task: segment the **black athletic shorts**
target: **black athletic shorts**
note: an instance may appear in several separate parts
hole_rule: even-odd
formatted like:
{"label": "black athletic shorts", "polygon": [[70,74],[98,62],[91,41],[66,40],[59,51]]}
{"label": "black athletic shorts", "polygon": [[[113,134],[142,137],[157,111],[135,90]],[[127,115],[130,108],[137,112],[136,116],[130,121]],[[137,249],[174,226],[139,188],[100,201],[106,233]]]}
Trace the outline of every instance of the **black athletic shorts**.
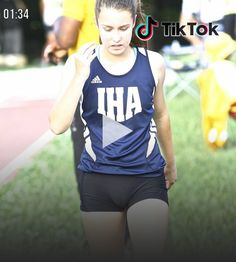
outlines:
{"label": "black athletic shorts", "polygon": [[168,204],[168,198],[164,174],[162,173],[161,175],[153,177],[137,176],[115,175],[106,174],[92,173],[81,172],[79,179],[79,190],[81,203],[80,210],[89,212],[96,211],[125,211],[134,204],[142,200],[149,199],[158,199],[162,200]]}

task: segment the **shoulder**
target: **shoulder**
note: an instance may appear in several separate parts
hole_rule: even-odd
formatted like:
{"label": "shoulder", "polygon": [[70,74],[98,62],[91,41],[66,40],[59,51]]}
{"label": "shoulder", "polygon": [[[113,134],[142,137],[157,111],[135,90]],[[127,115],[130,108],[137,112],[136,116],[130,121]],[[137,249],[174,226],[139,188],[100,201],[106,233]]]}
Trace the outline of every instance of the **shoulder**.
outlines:
{"label": "shoulder", "polygon": [[152,50],[147,50],[149,59],[149,61],[152,73],[156,83],[160,82],[164,78],[165,72],[165,61],[162,55],[157,52],[151,51]]}
{"label": "shoulder", "polygon": [[165,62],[163,57],[160,53],[149,50],[147,50],[150,63],[150,65],[158,69],[164,69],[165,67]]}
{"label": "shoulder", "polygon": [[[165,70],[165,61],[163,57],[160,53],[154,51],[148,50],[147,51],[148,57],[151,68],[151,69],[155,71],[160,70]],[[146,53],[144,48],[143,47],[139,47],[138,49],[140,53],[141,53],[146,56]]]}

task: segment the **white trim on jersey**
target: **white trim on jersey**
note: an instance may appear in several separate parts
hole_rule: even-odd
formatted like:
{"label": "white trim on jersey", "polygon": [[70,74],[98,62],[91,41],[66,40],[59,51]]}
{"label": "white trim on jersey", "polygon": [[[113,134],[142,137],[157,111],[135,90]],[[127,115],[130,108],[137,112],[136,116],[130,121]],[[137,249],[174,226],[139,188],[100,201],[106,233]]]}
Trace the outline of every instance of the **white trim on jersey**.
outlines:
{"label": "white trim on jersey", "polygon": [[146,56],[146,53],[144,48],[142,47],[138,47],[138,51],[145,56]]}
{"label": "white trim on jersey", "polygon": [[150,128],[149,132],[150,136],[149,140],[146,154],[146,158],[151,154],[154,148],[156,141],[156,126],[154,120],[152,119],[150,124]]}
{"label": "white trim on jersey", "polygon": [[85,149],[90,156],[95,162],[96,160],[96,155],[93,150],[92,148],[92,144],[90,136],[90,134],[89,130],[87,126],[87,122],[83,119],[82,115],[83,111],[82,106],[83,99],[83,95],[81,95],[80,104],[80,113],[81,119],[85,127],[84,135],[85,141]]}

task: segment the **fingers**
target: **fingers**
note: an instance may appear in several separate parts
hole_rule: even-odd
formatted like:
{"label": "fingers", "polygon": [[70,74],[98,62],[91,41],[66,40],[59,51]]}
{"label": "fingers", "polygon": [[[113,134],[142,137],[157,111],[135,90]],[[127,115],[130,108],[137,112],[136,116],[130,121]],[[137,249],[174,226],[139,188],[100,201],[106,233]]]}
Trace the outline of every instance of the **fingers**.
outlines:
{"label": "fingers", "polygon": [[169,189],[170,188],[170,184],[168,180],[165,180],[166,185],[166,189]]}
{"label": "fingers", "polygon": [[66,49],[59,49],[61,50],[56,50],[54,53],[56,57],[60,59],[66,56],[68,52]]}
{"label": "fingers", "polygon": [[88,57],[88,62],[91,63],[92,61],[96,56],[96,52],[95,52]]}
{"label": "fingers", "polygon": [[88,59],[89,63],[96,57],[96,50],[95,52],[96,45],[94,46],[95,45],[91,46],[88,50],[87,48],[86,55],[87,57],[86,58]]}
{"label": "fingers", "polygon": [[43,58],[46,59],[44,60],[48,62],[49,60],[49,54],[52,53],[53,49],[54,48],[50,45],[47,45],[49,46],[45,46],[47,47],[45,48],[43,54]]}
{"label": "fingers", "polygon": [[75,55],[75,57],[76,57],[83,60],[84,59],[89,61],[87,62],[91,62],[96,55],[94,57],[94,51],[97,45],[96,42],[90,42],[82,46],[79,50]]}
{"label": "fingers", "polygon": [[166,185],[167,190],[168,189],[170,189],[176,181],[177,179],[177,173],[176,166],[174,165],[166,165],[164,169],[164,173]]}
{"label": "fingers", "polygon": [[85,55],[92,52],[94,50],[97,45],[97,43],[93,41],[94,42],[91,42],[87,43],[80,48],[78,52],[78,54],[83,55]]}
{"label": "fingers", "polygon": [[91,42],[84,45],[80,48],[78,52],[75,53],[70,56],[66,63],[68,68],[69,65],[74,71],[80,79],[85,79],[86,81],[89,76],[90,70],[90,65],[92,61],[96,56],[96,52],[94,52],[94,48],[95,49],[97,45],[96,42]]}
{"label": "fingers", "polygon": [[96,56],[95,47],[96,49],[97,43],[95,42],[89,42],[81,47],[78,52],[74,54],[74,58],[78,59],[80,61],[84,62],[86,64],[90,64],[91,62]]}
{"label": "fingers", "polygon": [[67,52],[67,50],[59,48],[59,47],[55,45],[49,44],[49,46],[48,44],[44,50],[43,54],[43,58],[47,63],[58,64],[62,59],[62,58],[66,56]]}
{"label": "fingers", "polygon": [[169,190],[172,186],[174,183],[170,183],[170,181],[168,180],[164,181],[166,182],[166,189]]}
{"label": "fingers", "polygon": [[177,179],[173,180],[170,180],[166,177],[165,176],[166,188],[169,189],[175,184],[176,180]]}

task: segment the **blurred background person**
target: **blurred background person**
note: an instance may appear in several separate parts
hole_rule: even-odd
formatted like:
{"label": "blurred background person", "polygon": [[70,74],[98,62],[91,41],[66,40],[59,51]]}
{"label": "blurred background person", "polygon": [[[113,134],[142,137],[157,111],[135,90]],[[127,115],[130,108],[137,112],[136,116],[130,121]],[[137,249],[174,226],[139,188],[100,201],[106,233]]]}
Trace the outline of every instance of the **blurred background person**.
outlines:
{"label": "blurred background person", "polygon": [[[186,37],[184,36],[199,52],[199,58],[203,69],[197,77],[197,83],[200,91],[201,103],[203,136],[206,143],[209,147],[216,149],[224,146],[228,137],[227,126],[229,113],[232,106],[235,102],[235,95],[225,90],[233,90],[232,85],[228,83],[227,79],[231,79],[230,74],[231,76],[235,75],[235,68],[234,63],[230,61],[230,56],[234,53],[236,45],[233,40],[235,37],[235,25],[236,1],[226,0],[203,0],[197,1],[183,0],[180,18],[181,25],[187,25],[188,22],[194,22],[207,25],[209,23],[217,24],[218,35],[207,36],[190,35],[189,27],[185,28]],[[220,80],[218,76],[222,76]]]}
{"label": "blurred background person", "polygon": [[49,45],[56,45],[56,40],[54,30],[54,24],[57,18],[61,16],[62,14],[62,6],[63,0],[40,0],[40,9],[44,27],[46,37],[46,41],[45,46],[44,48]]}
{"label": "blurred background person", "polygon": [[230,35],[232,39],[236,40],[236,1],[234,0],[223,0],[225,1],[224,22],[224,32]]}
{"label": "blurred background person", "polygon": [[[57,19],[54,25],[54,31],[56,39],[56,42],[51,43],[45,48],[44,55],[45,59],[50,60],[54,63],[58,63],[67,53],[70,55],[74,53],[78,50],[80,46],[87,42],[95,41],[99,43],[99,36],[98,31],[95,20],[95,0],[63,0],[63,15]],[[82,121],[80,117],[80,113],[76,112],[71,128],[73,146],[74,158],[74,169],[78,179],[79,172],[77,167],[80,160],[81,154],[84,148],[84,141],[83,132],[84,126]]]}
{"label": "blurred background person", "polygon": [[234,119],[236,119],[235,115],[236,95],[235,83],[236,79],[236,68],[235,63],[230,59],[236,50],[236,41],[231,38],[230,35],[223,32],[220,32],[218,36],[212,37],[205,40],[205,52],[209,62],[208,67],[205,69],[198,75],[197,80],[200,91],[200,95],[201,97],[200,102],[202,114],[202,121],[203,137],[206,144],[213,149],[218,149],[224,147],[228,139],[228,121],[230,116]]}
{"label": "blurred background person", "polygon": [[[212,23],[218,25],[217,32],[222,31],[230,35],[234,40],[236,37],[236,0],[198,0],[200,1],[183,0],[182,5],[180,17],[180,25],[187,25],[188,22],[194,22],[204,24]],[[190,35],[190,28],[186,27],[184,30],[187,36],[184,36],[193,46],[198,47],[203,45],[203,41],[206,37],[202,37],[195,35]]]}
{"label": "blurred background person", "polygon": [[10,10],[14,10],[16,11],[20,9],[25,10],[26,8],[24,1],[20,0],[0,0],[0,9],[2,13],[4,9],[9,10],[10,14],[9,18],[3,17],[3,12],[0,17],[0,26],[1,30],[0,39],[0,52],[1,56],[0,61],[1,59],[0,65],[12,67],[18,66],[20,67],[26,65],[26,58],[24,54],[24,40],[22,24],[21,20],[11,16]]}
{"label": "blurred background person", "polygon": [[[223,29],[224,5],[224,1],[226,0],[201,0],[197,1],[189,0],[183,0],[182,3],[182,7],[180,17],[180,25],[187,25],[187,23],[191,22],[206,24],[211,22],[212,23],[217,24],[219,25],[217,29],[218,30],[222,31]],[[203,37],[199,37],[198,35],[194,34],[195,35],[190,35],[190,28],[191,27],[187,26],[184,28],[185,35],[182,36],[187,39],[190,43],[191,44],[196,47],[202,47],[203,43]]]}
{"label": "blurred background person", "polygon": [[94,16],[94,10],[95,0],[89,0],[85,1],[83,0],[63,0],[63,15],[56,20],[54,24],[54,31],[56,38],[56,42],[52,43],[45,48],[44,56],[46,60],[50,58],[53,63],[58,63],[65,56],[68,51],[69,56],[74,53],[78,50],[80,46],[87,42],[92,41],[99,41],[97,29]]}

